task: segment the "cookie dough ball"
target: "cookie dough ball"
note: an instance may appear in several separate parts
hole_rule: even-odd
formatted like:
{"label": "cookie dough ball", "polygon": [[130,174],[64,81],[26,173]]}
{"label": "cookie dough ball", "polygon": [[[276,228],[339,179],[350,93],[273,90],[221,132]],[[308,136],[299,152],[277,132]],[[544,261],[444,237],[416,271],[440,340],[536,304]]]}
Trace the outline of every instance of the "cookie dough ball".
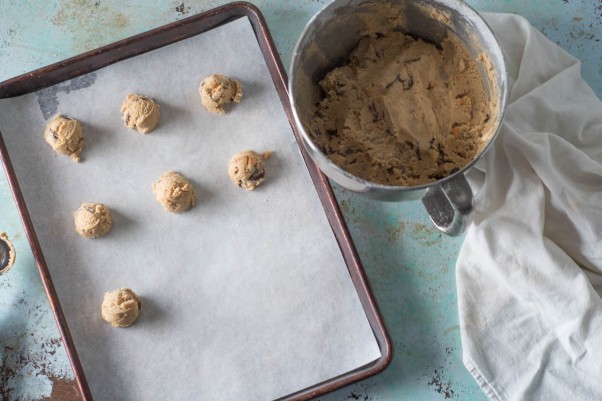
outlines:
{"label": "cookie dough ball", "polygon": [[104,299],[101,309],[101,314],[103,319],[115,327],[128,327],[136,321],[140,314],[142,309],[142,305],[140,297],[135,292],[128,288],[123,288],[112,292],[105,292]]}
{"label": "cookie dough ball", "polygon": [[121,107],[122,118],[125,125],[129,128],[136,129],[141,133],[145,134],[153,130],[158,125],[160,114],[160,106],[151,99],[137,94],[128,94]]}
{"label": "cookie dough ball", "polygon": [[8,238],[7,234],[3,232],[0,232],[0,275],[5,273],[12,268],[16,260],[16,254],[15,249],[12,243]]}
{"label": "cookie dough ball", "polygon": [[211,112],[219,114],[224,114],[225,112],[223,105],[234,102],[239,103],[243,95],[242,86],[239,81],[229,78],[224,75],[214,74],[202,80],[199,88],[202,104]]}
{"label": "cookie dough ball", "polygon": [[70,156],[74,162],[79,162],[82,149],[84,143],[83,130],[80,122],[75,119],[58,114],[50,121],[46,128],[44,135],[44,139],[52,148],[58,154]]}
{"label": "cookie dough ball", "polygon": [[112,213],[108,207],[99,203],[83,203],[74,213],[75,231],[83,237],[90,238],[95,238],[107,234],[110,230],[112,226]]}
{"label": "cookie dough ball", "polygon": [[245,150],[234,155],[229,162],[229,166],[228,171],[230,178],[234,184],[249,191],[254,189],[265,181],[265,160],[271,156],[270,152],[266,151],[263,156],[252,150]]}
{"label": "cookie dough ball", "polygon": [[167,171],[160,175],[158,182],[154,183],[152,186],[156,199],[163,207],[167,212],[178,213],[183,212],[189,209],[195,204],[196,196],[194,188],[188,179],[179,173],[172,171]]}

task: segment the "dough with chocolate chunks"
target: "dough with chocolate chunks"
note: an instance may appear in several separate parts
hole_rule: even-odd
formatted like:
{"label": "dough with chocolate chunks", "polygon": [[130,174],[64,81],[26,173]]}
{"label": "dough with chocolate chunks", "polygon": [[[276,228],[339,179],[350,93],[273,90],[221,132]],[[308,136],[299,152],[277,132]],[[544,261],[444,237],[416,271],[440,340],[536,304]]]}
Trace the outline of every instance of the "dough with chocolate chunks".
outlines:
{"label": "dough with chocolate chunks", "polygon": [[225,112],[223,106],[233,102],[239,103],[243,94],[241,82],[223,75],[217,74],[213,74],[202,80],[199,89],[202,104],[211,112],[218,114],[224,114]]}
{"label": "dough with chocolate chunks", "polygon": [[129,128],[135,129],[139,132],[145,134],[153,130],[158,124],[160,116],[160,106],[150,98],[136,94],[128,94],[121,107],[122,118],[125,125]]}
{"label": "dough with chocolate chunks", "polygon": [[100,203],[83,203],[74,213],[75,231],[84,238],[95,238],[107,234],[110,230],[112,226],[112,213],[108,207]]}
{"label": "dough with chocolate chunks", "polygon": [[308,130],[314,142],[332,162],[348,172],[364,180],[387,186],[412,186],[430,183],[451,175],[472,161],[487,144],[494,133],[493,125],[498,103],[488,97],[479,68],[484,56],[473,57],[461,39],[450,33],[438,46],[401,32],[392,31],[367,35],[361,39],[345,64],[329,71],[319,83],[324,97],[315,107],[314,115],[308,122]]}
{"label": "dough with chocolate chunks", "polygon": [[166,211],[174,213],[178,213],[183,212],[191,208],[195,204],[196,198],[195,190],[190,181],[182,175],[173,171],[169,171],[162,173],[157,182],[152,185],[156,200],[161,204]]}
{"label": "dough with chocolate chunks", "polygon": [[70,156],[74,162],[79,162],[84,143],[84,139],[82,126],[78,120],[57,114],[47,125],[44,135],[45,140],[57,154]]}
{"label": "dough with chocolate chunks", "polygon": [[232,182],[239,187],[250,191],[253,190],[265,181],[265,161],[272,155],[268,150],[261,155],[252,150],[245,150],[234,155],[229,162],[228,173]]}

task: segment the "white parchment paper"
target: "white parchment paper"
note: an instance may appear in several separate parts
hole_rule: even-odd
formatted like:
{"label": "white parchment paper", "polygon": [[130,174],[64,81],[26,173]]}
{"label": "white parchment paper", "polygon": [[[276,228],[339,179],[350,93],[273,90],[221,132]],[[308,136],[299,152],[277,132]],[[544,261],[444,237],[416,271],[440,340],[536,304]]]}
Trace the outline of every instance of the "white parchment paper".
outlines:
{"label": "white parchment paper", "polygon": [[[95,400],[267,400],[280,397],[360,367],[381,355],[310,179],[248,20],[244,18],[193,38],[117,64],[35,94],[0,101],[0,125]],[[172,169],[186,175],[197,188],[198,205],[179,216],[165,212],[155,200],[150,186],[162,172]],[[43,139],[44,126],[56,111],[81,120],[86,138],[80,165],[66,157],[55,155]],[[228,108],[226,116],[212,115],[201,106],[197,90],[200,80],[211,73],[222,73],[241,80],[245,92],[241,103]],[[271,150],[274,156],[267,161],[267,181],[252,193],[236,187],[228,180],[227,165],[232,154],[244,149]],[[143,298],[143,312],[138,322],[126,329],[114,328],[101,319],[100,310],[104,292],[129,286]],[[161,104],[161,118],[158,128],[147,136],[125,128],[120,118],[120,105],[130,91],[152,97]],[[106,238],[83,239],[74,232],[72,213],[83,202],[103,202],[114,211],[114,226]]]}

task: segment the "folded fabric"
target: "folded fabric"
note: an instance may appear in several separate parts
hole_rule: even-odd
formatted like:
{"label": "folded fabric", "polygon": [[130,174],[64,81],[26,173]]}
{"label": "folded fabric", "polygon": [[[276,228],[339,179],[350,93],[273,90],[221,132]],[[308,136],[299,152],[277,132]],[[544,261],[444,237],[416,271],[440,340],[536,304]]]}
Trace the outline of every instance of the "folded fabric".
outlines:
{"label": "folded fabric", "polygon": [[507,14],[484,14],[500,43],[505,54],[511,90],[505,119],[496,143],[476,168],[470,172],[469,180],[476,185],[474,220],[468,231],[457,262],[457,284],[461,333],[465,365],[491,400],[602,400],[602,215],[602,103],[580,76],[580,62],[536,31],[523,17]]}

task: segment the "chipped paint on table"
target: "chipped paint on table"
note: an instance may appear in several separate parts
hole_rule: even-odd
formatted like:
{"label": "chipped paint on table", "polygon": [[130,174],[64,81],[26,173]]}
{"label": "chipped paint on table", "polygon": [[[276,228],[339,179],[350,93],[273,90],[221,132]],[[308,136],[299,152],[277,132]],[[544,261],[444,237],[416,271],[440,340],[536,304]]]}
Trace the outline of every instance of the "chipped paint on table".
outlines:
{"label": "chipped paint on table", "polygon": [[[463,239],[444,236],[432,227],[419,202],[397,203],[378,203],[350,193],[334,185],[335,191],[393,341],[394,357],[391,366],[381,374],[323,397],[322,401],[360,400],[364,401],[415,400],[439,400],[450,399],[480,401],[487,399],[463,366],[457,311],[454,265]],[[169,1],[163,0],[0,0],[0,81],[80,53],[223,4],[228,1],[186,0]],[[0,231],[6,231],[18,251],[17,263],[9,273],[0,278],[0,399],[12,401],[54,400],[69,401],[79,399],[68,360],[62,344],[4,175],[0,173]],[[479,11],[510,12],[523,15],[552,40],[583,61],[582,72],[587,82],[602,97],[602,0],[467,0]],[[288,65],[296,39],[309,19],[327,1],[255,0],[267,21],[285,66]],[[58,90],[70,91],[71,85],[85,85],[85,82],[68,82]],[[42,94],[51,98],[55,93]]]}
{"label": "chipped paint on table", "polygon": [[0,182],[0,229],[7,232],[15,247],[17,257],[15,265],[7,274],[0,276],[0,399],[10,401],[17,400],[22,401],[48,398],[55,394],[77,393],[73,382],[74,377],[43,287],[37,269],[32,252],[22,227],[19,216],[14,205],[8,184],[2,175]]}

